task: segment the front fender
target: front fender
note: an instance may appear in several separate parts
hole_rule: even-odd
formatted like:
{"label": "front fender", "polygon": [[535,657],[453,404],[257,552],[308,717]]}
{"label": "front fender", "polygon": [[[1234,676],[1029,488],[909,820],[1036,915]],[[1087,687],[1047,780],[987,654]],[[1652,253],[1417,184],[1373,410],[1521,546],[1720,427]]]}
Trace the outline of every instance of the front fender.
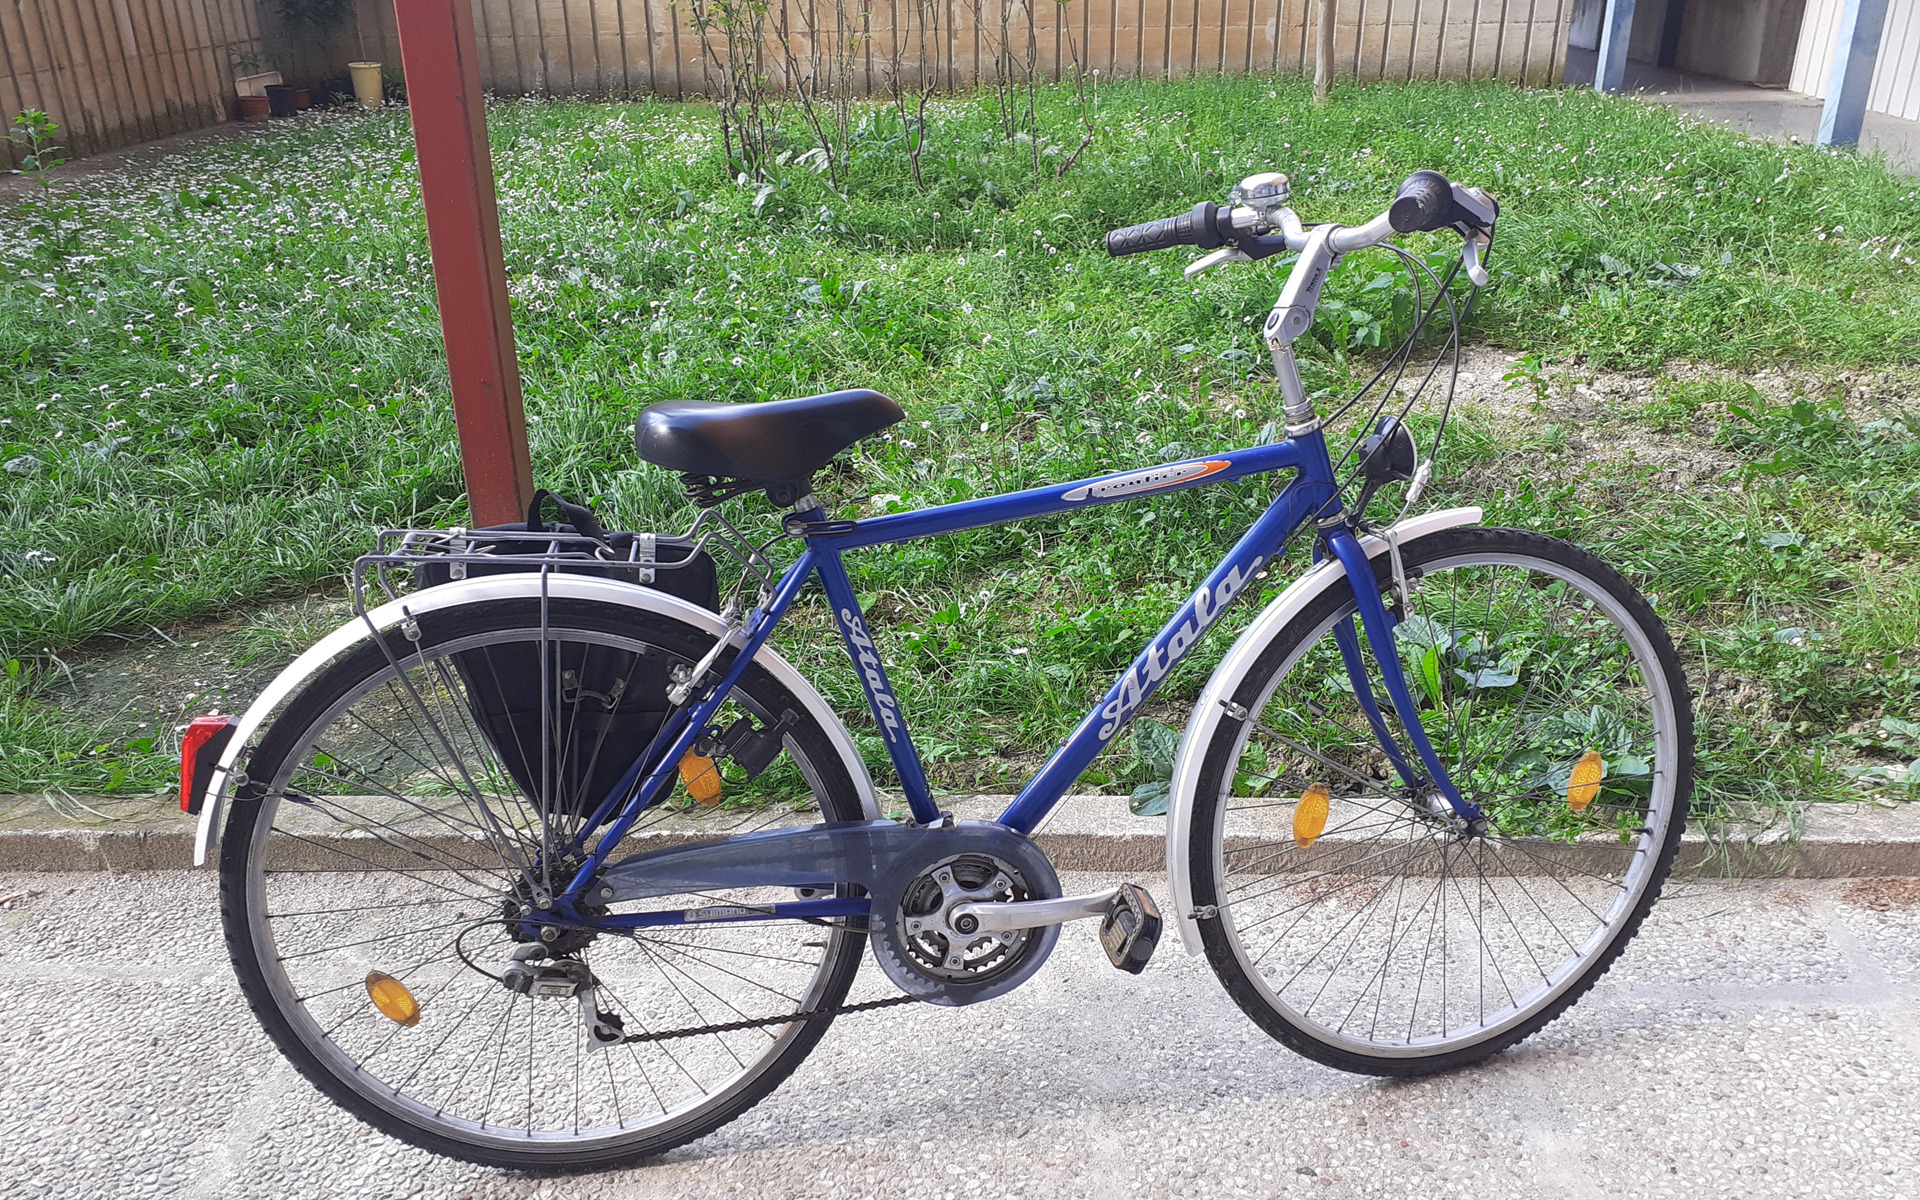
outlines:
{"label": "front fender", "polygon": [[[284,669],[247,709],[216,766],[201,813],[195,845],[195,866],[204,864],[219,835],[224,806],[235,769],[266,719],[327,663],[369,639],[375,629],[385,632],[406,617],[482,601],[540,597],[544,583],[540,572],[477,577],[433,587],[388,603],[334,630]],[[545,577],[544,588],[549,597],[595,601],[633,609],[636,613],[669,617],[720,636],[725,626],[719,615],[671,595],[632,584],[558,572]],[[854,742],[823,697],[796,670],[772,649],[763,648],[754,660],[789,690],[829,734],[853,781],[868,820],[882,819],[881,809],[868,770]]]}
{"label": "front fender", "polygon": [[[1322,592],[1346,579],[1340,563],[1329,559],[1314,566],[1275,598],[1244,630],[1210,678],[1187,725],[1178,750],[1171,782],[1167,830],[1167,862],[1174,918],[1184,950],[1195,955],[1203,949],[1194,903],[1189,869],[1190,829],[1202,759],[1225,712],[1221,700],[1236,690],[1243,675],[1276,634]],[[1472,506],[1437,511],[1405,520],[1397,526],[1402,547],[1443,530],[1480,522],[1483,509]],[[1360,541],[1369,558],[1388,552],[1385,538],[1369,535]]]}

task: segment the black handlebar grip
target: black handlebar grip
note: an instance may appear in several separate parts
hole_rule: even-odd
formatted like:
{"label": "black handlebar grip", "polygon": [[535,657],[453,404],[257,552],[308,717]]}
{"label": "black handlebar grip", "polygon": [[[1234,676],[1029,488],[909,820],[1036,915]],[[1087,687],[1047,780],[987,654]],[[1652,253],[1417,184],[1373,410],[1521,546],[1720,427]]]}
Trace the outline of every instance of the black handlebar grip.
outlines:
{"label": "black handlebar grip", "polygon": [[1173,217],[1110,231],[1106,236],[1106,247],[1110,257],[1119,257],[1193,244],[1194,239],[1192,215],[1188,213]]}
{"label": "black handlebar grip", "polygon": [[1394,231],[1402,233],[1432,231],[1445,228],[1459,219],[1450,182],[1437,171],[1421,170],[1413,173],[1402,183],[1388,212],[1389,222]]}
{"label": "black handlebar grip", "polygon": [[1211,202],[1202,202],[1189,212],[1179,216],[1111,231],[1106,236],[1107,251],[1112,258],[1188,245],[1211,249],[1221,246],[1226,240],[1218,230],[1219,217],[1226,213]]}

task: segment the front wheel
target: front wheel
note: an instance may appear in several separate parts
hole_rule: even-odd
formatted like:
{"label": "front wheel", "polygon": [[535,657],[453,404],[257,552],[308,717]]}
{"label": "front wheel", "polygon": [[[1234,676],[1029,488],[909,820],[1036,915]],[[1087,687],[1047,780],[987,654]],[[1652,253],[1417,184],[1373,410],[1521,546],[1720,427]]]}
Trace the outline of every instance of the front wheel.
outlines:
{"label": "front wheel", "polygon": [[[1417,540],[1402,551],[1413,600],[1395,626],[1395,646],[1419,712],[1395,713],[1364,633],[1356,641],[1385,723],[1404,747],[1404,723],[1417,716],[1454,783],[1486,819],[1474,828],[1422,781],[1402,779],[1368,725],[1337,641],[1359,624],[1352,590],[1343,578],[1280,629],[1231,688],[1229,714],[1205,749],[1190,830],[1191,878],[1207,956],[1236,1003],[1280,1042],[1325,1064],[1366,1074],[1415,1075],[1461,1067],[1519,1042],[1561,1014],[1604,973],[1637,930],[1669,871],[1683,827],[1694,773],[1689,695],[1671,641],[1650,606],[1624,578],[1593,555],[1557,539],[1514,529],[1458,528]],[[1374,559],[1378,586],[1390,589],[1386,555]]]}

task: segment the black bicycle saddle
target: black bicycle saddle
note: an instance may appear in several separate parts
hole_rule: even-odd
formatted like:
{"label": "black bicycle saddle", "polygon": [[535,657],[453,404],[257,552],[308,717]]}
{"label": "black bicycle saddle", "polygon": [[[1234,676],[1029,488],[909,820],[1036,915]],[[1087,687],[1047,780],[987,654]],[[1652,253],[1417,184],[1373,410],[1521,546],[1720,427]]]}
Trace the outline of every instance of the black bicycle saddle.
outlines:
{"label": "black bicycle saddle", "polygon": [[845,448],[904,419],[905,413],[895,401],[872,390],[854,389],[794,399],[753,403],[670,401],[647,406],[637,421],[636,444],[642,460],[681,473],[768,483],[803,482]]}

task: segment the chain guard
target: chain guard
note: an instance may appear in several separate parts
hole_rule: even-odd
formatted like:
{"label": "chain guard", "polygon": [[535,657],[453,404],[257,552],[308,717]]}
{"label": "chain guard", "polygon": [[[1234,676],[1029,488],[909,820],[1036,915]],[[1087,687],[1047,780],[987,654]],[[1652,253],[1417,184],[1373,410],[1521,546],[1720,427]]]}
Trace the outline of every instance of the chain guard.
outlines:
{"label": "chain guard", "polygon": [[966,899],[1048,900],[1062,895],[1058,877],[1047,857],[1033,842],[1006,827],[986,822],[961,822],[951,827],[917,831],[912,840],[913,852],[900,854],[877,879],[871,892],[870,941],[875,958],[886,975],[910,997],[929,1003],[958,1007],[1002,996],[1030,979],[1044,964],[1058,940],[1059,925],[1049,925],[1006,935],[960,935],[959,945],[944,920],[944,910]]}
{"label": "chain guard", "polygon": [[[605,904],[683,893],[705,894],[732,888],[786,887],[817,890],[843,884],[864,888],[872,903],[868,927],[875,957],[890,979],[913,999],[952,1006],[994,998],[1015,988],[1039,970],[1058,939],[1058,925],[1038,927],[1006,942],[1007,954],[962,954],[961,970],[947,970],[943,958],[934,969],[922,969],[930,957],[906,944],[910,931],[902,928],[902,905],[909,891],[942,864],[969,856],[989,860],[1019,883],[1006,894],[1039,901],[1061,895],[1059,880],[1047,858],[1030,839],[998,823],[967,820],[922,828],[893,821],[867,821],[767,830],[636,855],[609,866],[586,898],[592,903]],[[1003,897],[985,894],[993,875],[976,876],[975,902]],[[954,905],[950,898],[938,908],[942,915]]]}

